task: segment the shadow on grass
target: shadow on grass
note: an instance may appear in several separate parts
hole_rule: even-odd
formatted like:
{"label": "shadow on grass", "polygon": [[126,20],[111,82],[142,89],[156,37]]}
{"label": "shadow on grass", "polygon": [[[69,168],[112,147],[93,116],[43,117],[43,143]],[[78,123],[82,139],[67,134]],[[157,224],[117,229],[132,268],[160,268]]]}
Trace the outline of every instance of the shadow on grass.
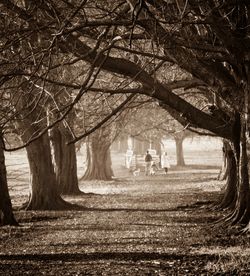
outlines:
{"label": "shadow on grass", "polygon": [[96,252],[94,253],[66,253],[44,254],[26,254],[0,255],[0,261],[4,261],[8,260],[15,261],[65,261],[69,262],[76,261],[89,261],[108,260],[112,259],[113,260],[129,260],[133,261],[146,260],[148,261],[153,260],[184,260],[193,259],[197,258],[197,256],[205,262],[214,260],[218,260],[220,256],[218,255],[206,254],[192,255],[169,253],[160,253],[152,252],[154,253],[142,252]]}
{"label": "shadow on grass", "polygon": [[178,171],[187,170],[207,170],[216,169],[220,170],[221,167],[216,165],[210,165],[194,164],[189,164],[191,165],[179,166],[174,165],[173,167],[172,165],[170,170]]}
{"label": "shadow on grass", "polygon": [[[165,214],[173,212],[177,212],[177,214],[169,216],[169,218],[166,214],[166,218],[162,224],[150,224],[146,222],[144,223],[131,223],[128,225],[142,226],[161,227],[166,225],[166,223],[177,223],[194,224],[192,223],[198,224],[202,224],[215,221],[218,219],[209,216],[205,218],[199,214],[197,216],[194,212],[196,207],[199,211],[199,202],[192,205],[178,206],[174,208],[162,209],[154,209],[132,208],[87,208],[83,206],[81,210],[79,209],[76,211],[83,212],[114,213],[116,212],[118,213],[122,212],[131,213],[163,213]],[[46,212],[44,216],[40,214],[36,216],[33,212],[31,217],[28,212],[24,214],[18,214],[18,212],[16,216],[19,223],[30,223],[46,221],[52,221],[70,218],[71,214],[66,213],[63,211],[56,211],[57,213],[56,215],[54,211],[43,211]],[[188,210],[191,213],[187,216],[186,214]],[[207,204],[212,201],[206,201]],[[92,229],[98,229],[96,226]],[[200,202],[203,204],[205,202]],[[204,214],[206,211],[204,209]],[[50,212],[52,213],[50,217]],[[77,214],[74,212],[75,216]]]}
{"label": "shadow on grass", "polygon": [[215,200],[211,201],[213,200],[209,200],[205,201],[200,201],[190,204],[177,206],[176,209],[176,211],[184,210],[188,210],[199,209],[202,207],[203,208],[209,207],[211,205],[216,203],[216,201]]}
{"label": "shadow on grass", "polygon": [[[35,216],[31,216],[31,218],[28,214],[29,211],[25,211],[25,214],[23,213],[19,215],[17,211],[16,217],[20,219],[18,220],[21,222],[25,222],[26,220],[30,222],[33,222],[47,220],[53,220],[60,219],[63,217],[68,217],[66,213],[64,213],[69,211],[90,212],[119,212],[165,212],[180,211],[176,208],[162,209],[153,209],[133,208],[95,208],[78,205],[77,209],[61,210],[43,210],[42,212],[46,213],[46,215],[42,216],[41,215]],[[55,211],[59,215],[54,215]],[[26,217],[28,218],[23,218],[24,215],[28,216]],[[36,211],[30,211],[33,213]],[[51,212],[52,216],[49,215]]]}
{"label": "shadow on grass", "polygon": [[20,217],[16,216],[18,220],[19,223],[26,223],[35,222],[48,221],[52,221],[57,220],[62,218],[61,216],[53,217],[46,215],[44,216],[39,216],[35,217],[37,216],[27,217]]}
{"label": "shadow on grass", "polygon": [[203,177],[205,178],[200,178],[194,179],[189,182],[194,183],[201,183],[201,184],[205,182],[215,181],[218,180],[217,178],[213,177]]}

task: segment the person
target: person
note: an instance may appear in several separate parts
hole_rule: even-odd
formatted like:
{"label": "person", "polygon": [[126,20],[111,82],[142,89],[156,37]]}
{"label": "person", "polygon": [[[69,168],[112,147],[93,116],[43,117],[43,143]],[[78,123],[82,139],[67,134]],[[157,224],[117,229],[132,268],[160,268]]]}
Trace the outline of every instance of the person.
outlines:
{"label": "person", "polygon": [[146,152],[145,161],[145,165],[146,163],[145,170],[145,175],[150,175],[152,162],[152,157],[149,153],[149,151]]}
{"label": "person", "polygon": [[166,175],[168,171],[170,167],[170,165],[169,159],[167,153],[168,152],[164,152],[162,156],[161,163],[163,169],[164,167],[164,171]]}
{"label": "person", "polygon": [[158,168],[155,162],[153,160],[152,163],[151,168],[150,175],[155,175],[157,170],[158,170]]}

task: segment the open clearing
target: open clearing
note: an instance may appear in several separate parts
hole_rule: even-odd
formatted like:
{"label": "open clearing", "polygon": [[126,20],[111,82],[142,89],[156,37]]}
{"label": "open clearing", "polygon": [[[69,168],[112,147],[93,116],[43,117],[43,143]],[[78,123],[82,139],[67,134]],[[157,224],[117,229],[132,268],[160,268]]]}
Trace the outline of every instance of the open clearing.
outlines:
{"label": "open clearing", "polygon": [[[214,212],[202,207],[201,202],[208,206],[208,202],[217,200],[224,183],[216,180],[219,167],[214,165],[198,166],[193,164],[183,168],[172,168],[168,175],[160,175],[149,177],[142,176],[134,177],[128,174],[113,181],[108,182],[94,181],[80,183],[80,187],[87,194],[76,197],[69,197],[65,198],[84,207],[82,211],[33,212],[16,211],[15,215],[20,223],[20,227],[0,227],[0,275],[250,275],[250,250],[249,246],[250,242],[248,236],[238,236],[221,227],[214,228],[213,222],[222,216],[218,213]],[[7,161],[9,165],[12,200],[15,208],[27,199],[27,173],[27,168],[21,161],[19,166],[24,166],[21,171],[15,166],[11,169],[11,158],[17,162],[16,155],[7,156]]]}

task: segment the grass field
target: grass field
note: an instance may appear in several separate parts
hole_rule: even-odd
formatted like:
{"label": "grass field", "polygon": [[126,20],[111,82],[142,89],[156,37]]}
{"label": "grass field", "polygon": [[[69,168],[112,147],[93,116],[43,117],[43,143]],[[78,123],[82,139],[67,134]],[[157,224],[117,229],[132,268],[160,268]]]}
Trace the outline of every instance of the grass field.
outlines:
{"label": "grass field", "polygon": [[[248,236],[234,235],[235,231],[214,226],[214,222],[223,215],[208,209],[208,202],[218,199],[224,183],[216,180],[221,160],[220,146],[209,147],[190,147],[185,150],[185,156],[188,166],[181,168],[174,167],[174,152],[170,151],[172,156],[172,167],[169,174],[146,177],[142,175],[134,177],[123,168],[123,156],[113,152],[114,168],[117,178],[112,181],[96,181],[80,182],[80,188],[87,194],[76,197],[66,197],[68,201],[82,205],[82,211],[42,211],[38,212],[30,211],[16,211],[15,214],[20,223],[20,227],[0,227],[0,275],[183,275],[250,275],[249,257],[250,253]],[[6,154],[9,183],[12,198],[15,208],[27,199],[28,190],[29,172],[25,152]],[[79,154],[79,177],[83,171],[83,156]]]}

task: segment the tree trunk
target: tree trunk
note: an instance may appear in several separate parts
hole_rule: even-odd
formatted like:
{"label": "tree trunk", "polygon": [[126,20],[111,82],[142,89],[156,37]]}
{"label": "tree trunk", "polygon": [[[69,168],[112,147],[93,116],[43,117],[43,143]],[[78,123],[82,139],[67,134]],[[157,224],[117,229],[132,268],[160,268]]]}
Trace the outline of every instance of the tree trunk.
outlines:
{"label": "tree trunk", "polygon": [[237,166],[235,156],[232,149],[230,148],[229,143],[225,149],[225,153],[227,161],[227,172],[228,170],[225,192],[219,205],[219,209],[223,209],[227,208],[234,209],[236,201],[237,195],[237,187],[238,183],[237,174]]}
{"label": "tree trunk", "polygon": [[176,154],[177,162],[177,166],[185,166],[184,156],[183,149],[183,143],[184,139],[181,135],[180,137],[174,137],[176,145]]}
{"label": "tree trunk", "polygon": [[228,155],[229,151],[232,151],[231,146],[230,148],[229,142],[227,142],[224,138],[223,140],[223,150],[222,148],[223,154],[223,161],[221,169],[218,176],[218,180],[222,181],[227,179],[228,175],[230,172],[229,166],[228,162],[230,162],[230,157]]}
{"label": "tree trunk", "polygon": [[[37,102],[36,88],[30,83],[25,82],[21,88],[25,96],[26,91],[33,91],[33,93],[28,93],[28,97],[21,97],[17,93],[17,105],[14,107],[22,111],[20,118],[15,122],[22,140],[24,144],[28,143],[26,148],[30,171],[30,189],[29,200],[21,207],[29,210],[50,210],[73,209],[80,208],[77,206],[69,203],[63,200],[59,193],[58,186],[54,169],[52,158],[50,141],[48,131],[44,132],[42,136],[29,143],[29,141],[41,133],[46,129],[48,122],[48,116],[50,112],[47,105],[44,106],[43,101]],[[48,104],[46,99],[46,104]]]}
{"label": "tree trunk", "polygon": [[238,165],[238,173],[239,177],[238,186],[238,190],[237,197],[236,206],[233,218],[233,223],[247,224],[249,222],[250,216],[250,206],[249,202],[250,196],[249,184],[248,165],[247,149],[246,144],[246,130],[245,121],[243,117],[241,120],[241,134],[240,149],[240,153]]}
{"label": "tree trunk", "polygon": [[26,209],[31,210],[52,210],[63,209],[70,205],[70,204],[66,202],[60,197],[57,186],[56,176],[55,174],[51,156],[50,145],[48,134],[44,134],[41,138],[33,142],[26,148],[27,152],[30,169],[30,175],[31,191],[28,203]]}
{"label": "tree trunk", "polygon": [[3,146],[3,138],[1,135],[0,140],[0,225],[13,225],[17,226],[18,224],[14,216],[12,208],[11,200],[9,194],[7,183],[7,177],[6,170],[4,153]]}
{"label": "tree trunk", "polygon": [[245,225],[249,223],[250,215],[250,206],[249,201],[250,195],[249,186],[248,163],[247,151],[246,142],[246,128],[244,116],[237,114],[234,126],[234,141],[233,146],[237,169],[237,191],[236,196],[237,194],[236,200],[235,207],[231,214],[226,218],[226,222],[228,222],[231,224],[243,224]]}
{"label": "tree trunk", "polygon": [[100,132],[93,135],[89,141],[87,147],[87,169],[82,179],[87,180],[111,180],[113,175],[112,165],[111,158],[109,137],[108,137],[104,135],[102,136],[103,131]]}
{"label": "tree trunk", "polygon": [[78,184],[77,171],[77,163],[75,145],[73,144],[67,145],[66,143],[70,140],[71,136],[68,132],[63,125],[58,125],[52,129],[50,137],[51,137],[52,144],[54,152],[55,170],[59,193],[66,195],[78,195],[82,193],[79,188]]}

